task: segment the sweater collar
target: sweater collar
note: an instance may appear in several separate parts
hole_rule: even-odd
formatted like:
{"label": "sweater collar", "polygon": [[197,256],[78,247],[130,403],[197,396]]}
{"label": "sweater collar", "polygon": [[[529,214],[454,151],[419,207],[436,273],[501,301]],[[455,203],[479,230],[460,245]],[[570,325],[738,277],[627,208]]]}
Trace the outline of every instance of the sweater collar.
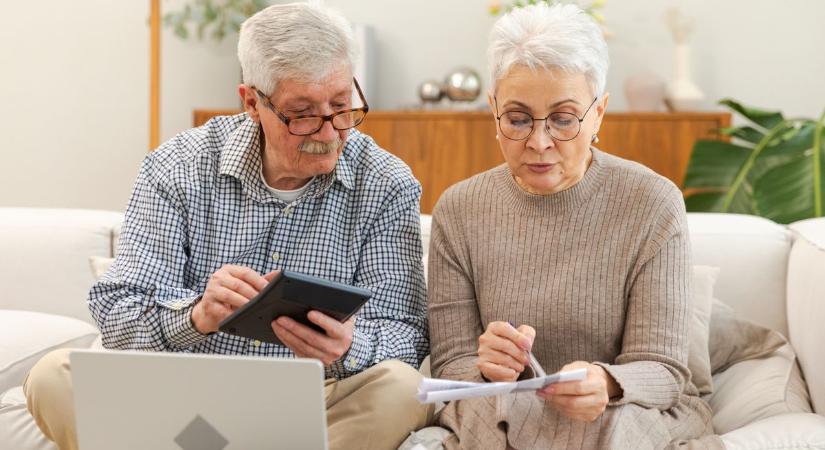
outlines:
{"label": "sweater collar", "polygon": [[494,169],[497,183],[512,206],[522,214],[542,214],[561,215],[577,208],[594,195],[600,188],[603,183],[605,173],[604,160],[604,154],[598,149],[591,147],[592,160],[582,179],[568,189],[550,195],[541,195],[528,193],[518,184],[506,163]]}

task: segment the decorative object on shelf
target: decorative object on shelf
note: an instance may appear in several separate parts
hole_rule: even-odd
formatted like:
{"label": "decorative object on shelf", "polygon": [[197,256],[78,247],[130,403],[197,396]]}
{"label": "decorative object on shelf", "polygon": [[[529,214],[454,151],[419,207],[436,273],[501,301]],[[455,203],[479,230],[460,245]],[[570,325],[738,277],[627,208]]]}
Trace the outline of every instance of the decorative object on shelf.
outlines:
{"label": "decorative object on shelf", "polygon": [[421,83],[418,88],[418,95],[424,104],[432,104],[440,102],[444,95],[441,84],[434,80],[428,80]]}
{"label": "decorative object on shelf", "polygon": [[747,107],[731,99],[725,99],[720,102],[750,121],[749,125],[726,128],[721,131],[735,140],[731,142],[698,140],[693,147],[684,184],[688,211],[711,211],[759,215],[784,224],[825,214],[825,110],[818,120],[807,118],[787,119],[778,111],[770,111]]}
{"label": "decorative object on shelf", "polygon": [[690,50],[688,39],[694,28],[694,20],[683,15],[676,6],[668,10],[664,17],[671,31],[674,41],[674,69],[673,80],[666,86],[666,103],[671,111],[693,111],[699,109],[705,97],[703,93],[691,79],[690,66]]}
{"label": "decorative object on shelf", "polygon": [[[503,12],[505,13],[511,11],[512,9],[542,3],[550,5],[561,3],[570,3],[570,1],[554,0],[518,0],[504,4],[499,0],[490,0],[488,4],[488,10],[491,15],[498,15]],[[584,4],[580,1],[571,2],[577,4],[584,12],[593,17],[602,29],[605,38],[612,37],[612,32],[606,26],[606,22],[604,17],[600,11],[605,5],[607,0],[595,0]]]}
{"label": "decorative object on shelf", "polygon": [[267,6],[267,0],[193,0],[185,5],[182,10],[170,12],[163,16],[164,25],[171,27],[176,35],[183,39],[190,37],[189,23],[194,24],[197,38],[202,40],[207,29],[211,28],[211,37],[217,41],[221,41],[230,32],[238,32],[244,20]]}
{"label": "decorative object on shelf", "polygon": [[629,76],[624,82],[624,91],[629,110],[637,112],[658,112],[664,110],[665,84],[663,79],[657,75],[651,72],[644,72]]}
{"label": "decorative object on shelf", "polygon": [[471,102],[477,99],[481,90],[481,79],[477,72],[472,69],[465,67],[460,67],[450,72],[446,77],[442,89],[445,95],[452,101]]}

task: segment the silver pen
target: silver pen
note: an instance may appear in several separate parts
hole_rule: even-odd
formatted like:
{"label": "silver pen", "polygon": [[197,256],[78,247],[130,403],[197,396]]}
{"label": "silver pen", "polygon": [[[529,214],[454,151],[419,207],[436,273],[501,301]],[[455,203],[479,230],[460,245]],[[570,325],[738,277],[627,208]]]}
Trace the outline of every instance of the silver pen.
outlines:
{"label": "silver pen", "polygon": [[543,377],[547,376],[545,372],[537,360],[534,356],[531,351],[528,350],[529,365],[533,370],[537,378],[538,377]]}

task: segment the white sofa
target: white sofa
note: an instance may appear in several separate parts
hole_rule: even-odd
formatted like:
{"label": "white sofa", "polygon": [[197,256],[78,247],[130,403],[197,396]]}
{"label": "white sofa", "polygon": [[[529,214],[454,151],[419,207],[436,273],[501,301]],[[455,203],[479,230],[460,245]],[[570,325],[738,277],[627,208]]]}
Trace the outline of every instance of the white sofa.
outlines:
{"label": "white sofa", "polygon": [[[794,412],[772,415],[783,410],[775,405],[760,405],[763,384],[786,383],[791,372],[787,365],[771,363],[789,356],[778,354],[755,360],[741,362],[714,376],[715,391],[708,399],[718,415],[741,415],[743,423],[734,430],[724,430],[723,439],[729,449],[800,449],[825,448],[825,324],[825,219],[802,221],[785,228],[765,219],[748,216],[709,214],[689,214],[694,263],[721,267],[714,294],[734,308],[737,314],[788,336],[797,356],[811,397],[807,408],[819,414]],[[75,210],[0,208],[0,450],[54,449],[54,445],[44,439],[28,415],[20,386],[23,376],[40,355],[56,347],[95,347],[97,334],[85,305],[87,291],[94,281],[90,267],[90,256],[113,257],[122,215],[114,212]],[[430,217],[421,216],[425,252],[428,247]],[[751,423],[744,422],[754,416],[762,419]],[[807,396],[800,401],[808,404]]]}

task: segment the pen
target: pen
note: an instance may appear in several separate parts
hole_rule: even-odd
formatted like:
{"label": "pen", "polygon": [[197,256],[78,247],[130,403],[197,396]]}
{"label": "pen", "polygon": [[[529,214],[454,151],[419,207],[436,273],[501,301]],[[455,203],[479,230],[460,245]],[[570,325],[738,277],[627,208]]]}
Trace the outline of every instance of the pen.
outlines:
{"label": "pen", "polygon": [[528,351],[529,362],[531,367],[535,373],[536,377],[545,377],[546,373],[545,372],[537,360],[534,356],[531,351]]}

